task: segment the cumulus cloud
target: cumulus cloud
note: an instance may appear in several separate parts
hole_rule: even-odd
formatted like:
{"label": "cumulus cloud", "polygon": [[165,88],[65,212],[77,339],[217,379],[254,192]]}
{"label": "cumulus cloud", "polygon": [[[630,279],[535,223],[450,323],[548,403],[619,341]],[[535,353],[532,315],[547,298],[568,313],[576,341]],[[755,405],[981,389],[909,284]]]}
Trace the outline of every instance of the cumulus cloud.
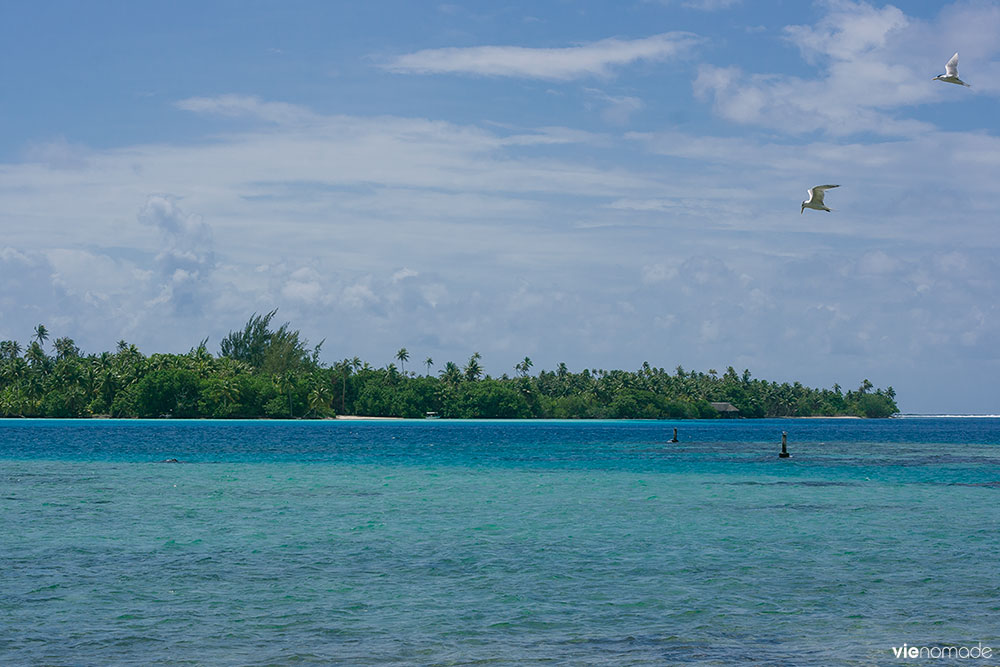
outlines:
{"label": "cumulus cloud", "polygon": [[675,57],[698,42],[698,38],[689,33],[671,32],[633,40],[612,38],[578,46],[555,48],[536,48],[513,46],[454,47],[423,50],[397,57],[382,67],[392,72],[416,74],[464,74],[558,80],[568,80],[586,77],[608,77],[616,68],[640,61],[661,61]]}
{"label": "cumulus cloud", "polygon": [[180,207],[176,198],[165,195],[150,195],[136,217],[141,223],[155,228],[161,232],[163,243],[162,249],[156,258],[163,280],[160,292],[154,302],[158,304],[170,304],[179,311],[195,313],[200,312],[203,302],[211,298],[212,292],[206,281],[216,265],[211,228],[198,215],[186,212]]}
{"label": "cumulus cloud", "polygon": [[411,269],[404,267],[392,275],[392,282],[395,283],[411,278],[417,277],[419,273]]}
{"label": "cumulus cloud", "polygon": [[[939,100],[947,91],[928,82],[940,70],[952,51],[945,45],[931,58],[916,48],[943,41],[941,32],[952,32],[952,43],[963,43],[965,38],[954,29],[952,16],[960,12],[969,25],[992,26],[994,38],[1000,25],[999,8],[961,3],[944,9],[938,28],[911,18],[893,4],[879,8],[864,2],[841,0],[827,4],[830,11],[814,24],[786,26],[784,33],[787,40],[797,47],[807,62],[819,69],[819,76],[813,78],[777,73],[752,73],[739,66],[700,65],[693,87],[697,98],[712,103],[715,113],[735,123],[760,126],[794,134],[819,133],[834,136],[870,133],[892,136],[914,136],[929,130],[930,125],[897,115],[900,108]],[[979,57],[995,54],[999,48],[995,45],[973,47]]]}
{"label": "cumulus cloud", "polygon": [[889,5],[882,8],[876,8],[864,2],[841,2],[830,4],[831,11],[813,25],[795,25],[786,27],[785,31],[791,41],[799,47],[806,56],[813,59],[827,57],[842,61],[862,63],[867,56],[873,56],[886,47],[891,35],[905,29],[911,23],[905,14],[895,6]]}

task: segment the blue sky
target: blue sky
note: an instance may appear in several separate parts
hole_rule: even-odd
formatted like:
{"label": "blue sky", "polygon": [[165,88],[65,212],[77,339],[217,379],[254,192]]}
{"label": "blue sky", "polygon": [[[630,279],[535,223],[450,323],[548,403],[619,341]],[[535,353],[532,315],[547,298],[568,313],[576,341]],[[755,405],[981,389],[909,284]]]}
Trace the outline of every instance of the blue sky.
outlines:
{"label": "blue sky", "polygon": [[[538,368],[623,368],[749,369],[755,377],[823,386],[893,385],[905,412],[1000,413],[997,206],[1000,195],[1000,2],[902,3],[681,0],[407,3],[300,2],[3,2],[0,26],[0,281],[0,338],[27,341],[38,322],[89,351],[109,350],[122,337],[144,350],[185,352],[208,335],[210,349],[251,315],[275,308],[333,361],[354,355],[383,366],[404,346],[412,359],[463,362],[479,351],[486,371],[499,376],[528,355]],[[810,185],[840,183],[826,198],[834,213],[796,210]],[[957,50],[966,88],[931,80]]]}

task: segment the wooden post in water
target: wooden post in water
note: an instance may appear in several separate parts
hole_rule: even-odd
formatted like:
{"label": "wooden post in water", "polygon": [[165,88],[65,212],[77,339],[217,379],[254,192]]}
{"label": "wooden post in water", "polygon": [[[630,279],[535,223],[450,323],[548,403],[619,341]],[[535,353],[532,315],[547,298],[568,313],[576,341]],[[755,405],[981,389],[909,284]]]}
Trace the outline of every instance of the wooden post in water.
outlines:
{"label": "wooden post in water", "polygon": [[669,442],[673,443],[677,443],[678,441],[678,429],[675,427],[673,430],[673,437],[671,441]]}
{"label": "wooden post in water", "polygon": [[782,448],[781,452],[779,454],[779,458],[789,458],[790,454],[787,450],[787,432],[783,431],[782,434],[782,438],[781,442]]}

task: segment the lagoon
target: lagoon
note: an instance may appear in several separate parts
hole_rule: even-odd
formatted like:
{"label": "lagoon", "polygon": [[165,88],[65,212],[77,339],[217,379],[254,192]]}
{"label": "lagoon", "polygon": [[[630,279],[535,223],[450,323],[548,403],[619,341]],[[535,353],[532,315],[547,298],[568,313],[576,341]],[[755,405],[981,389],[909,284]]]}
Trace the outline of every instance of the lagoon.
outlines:
{"label": "lagoon", "polygon": [[[894,662],[893,646],[1000,646],[998,494],[1000,490],[1000,419],[923,418],[880,420],[599,421],[593,422],[0,420],[0,561],[5,565],[0,601],[0,662],[7,664],[566,664],[877,664]],[[787,432],[792,459],[778,459],[781,431]],[[668,443],[676,426],[680,443]]]}

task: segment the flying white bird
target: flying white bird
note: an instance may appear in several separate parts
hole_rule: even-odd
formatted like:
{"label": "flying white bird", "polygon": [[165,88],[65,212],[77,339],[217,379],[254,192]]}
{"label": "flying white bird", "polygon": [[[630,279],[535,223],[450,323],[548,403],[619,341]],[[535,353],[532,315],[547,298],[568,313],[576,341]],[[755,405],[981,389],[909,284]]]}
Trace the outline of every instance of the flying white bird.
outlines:
{"label": "flying white bird", "polygon": [[808,189],[809,199],[802,202],[800,213],[804,212],[804,208],[808,208],[830,212],[832,210],[824,205],[824,194],[826,190],[839,187],[839,185],[831,185],[819,185],[812,188]]}
{"label": "flying white bird", "polygon": [[960,79],[958,75],[958,55],[957,51],[947,63],[945,67],[945,74],[936,76],[933,80],[938,80],[949,83],[960,85],[967,87],[972,87]]}

